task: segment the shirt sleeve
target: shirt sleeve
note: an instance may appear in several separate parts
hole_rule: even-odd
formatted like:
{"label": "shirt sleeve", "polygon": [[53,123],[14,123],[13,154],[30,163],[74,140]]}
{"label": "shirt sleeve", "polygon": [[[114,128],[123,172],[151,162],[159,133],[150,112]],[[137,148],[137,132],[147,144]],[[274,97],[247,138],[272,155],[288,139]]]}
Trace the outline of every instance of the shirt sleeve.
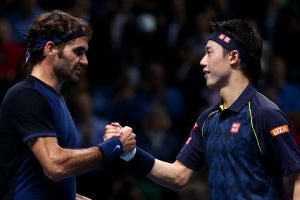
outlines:
{"label": "shirt sleeve", "polygon": [[179,161],[189,168],[195,171],[200,171],[201,168],[204,164],[205,160],[203,148],[203,144],[202,129],[204,115],[201,115],[198,119],[193,128],[185,144],[176,158]]}
{"label": "shirt sleeve", "polygon": [[41,137],[49,136],[56,137],[56,133],[54,127],[54,119],[49,105],[42,95],[33,89],[26,89],[21,91],[14,95],[6,105],[9,109],[8,116],[8,121],[16,132],[20,133],[23,142],[26,142],[34,138]]}
{"label": "shirt sleeve", "polygon": [[258,130],[262,132],[265,143],[265,147],[267,152],[276,158],[284,174],[287,175],[296,170],[300,169],[300,153],[299,148],[291,132],[287,118],[285,114],[279,110],[275,109],[265,109],[260,115],[257,119],[256,124],[258,124]]}

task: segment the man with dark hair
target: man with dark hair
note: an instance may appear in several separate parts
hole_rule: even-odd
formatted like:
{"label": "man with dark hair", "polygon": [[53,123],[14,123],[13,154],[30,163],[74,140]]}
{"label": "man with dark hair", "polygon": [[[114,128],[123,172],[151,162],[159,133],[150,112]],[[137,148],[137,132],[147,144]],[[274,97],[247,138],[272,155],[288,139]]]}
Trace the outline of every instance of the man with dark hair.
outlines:
{"label": "man with dark hair", "polygon": [[127,152],[135,146],[135,135],[129,127],[119,130],[123,135],[118,138],[114,137],[93,147],[82,149],[76,149],[77,137],[76,129],[61,93],[61,87],[66,82],[78,82],[82,68],[87,66],[88,62],[86,53],[92,33],[91,26],[84,21],[58,10],[45,13],[38,17],[29,31],[26,58],[26,66],[31,68],[31,75],[9,89],[3,101],[0,112],[0,199],[76,199],[76,175],[95,168],[100,164],[121,156],[123,152]]}
{"label": "man with dark hair", "polygon": [[[300,199],[300,152],[289,128],[287,117],[276,105],[261,94],[257,92],[253,85],[261,76],[260,60],[262,55],[262,40],[254,27],[244,20],[231,20],[223,22],[217,22],[212,24],[214,32],[210,35],[205,49],[206,53],[200,62],[204,72],[207,86],[213,89],[218,90],[222,100],[219,104],[209,108],[202,113],[197,120],[186,143],[177,156],[176,160],[173,164],[156,159],[150,154],[139,148],[135,148],[127,154],[126,160],[142,173],[152,180],[171,189],[177,190],[183,187],[190,179],[194,171],[199,171],[204,164],[208,167],[208,179],[210,198],[214,200],[233,199],[269,200],[284,199],[284,190],[288,188],[287,192],[293,195],[293,199]],[[120,135],[114,129],[121,126],[117,123],[107,126],[107,132],[104,139]],[[284,177],[291,184],[291,185],[284,184]],[[286,188],[283,186],[291,186]]]}

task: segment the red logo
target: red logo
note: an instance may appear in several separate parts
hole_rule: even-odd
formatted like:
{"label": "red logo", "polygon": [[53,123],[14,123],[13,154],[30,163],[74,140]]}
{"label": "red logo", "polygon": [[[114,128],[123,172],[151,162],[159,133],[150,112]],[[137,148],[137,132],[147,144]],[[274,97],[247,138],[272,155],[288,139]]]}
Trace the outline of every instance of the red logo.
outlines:
{"label": "red logo", "polygon": [[230,38],[226,36],[224,39],[225,42],[228,43],[229,43],[231,39]]}
{"label": "red logo", "polygon": [[227,37],[223,34],[220,34],[219,37],[219,39],[224,40],[225,37]]}
{"label": "red logo", "polygon": [[271,135],[274,137],[279,135],[285,133],[289,132],[289,128],[288,125],[282,125],[284,126],[280,126],[275,128],[270,131]]}
{"label": "red logo", "polygon": [[185,145],[189,144],[192,139],[191,135],[187,140],[185,144],[187,144]]}
{"label": "red logo", "polygon": [[229,43],[231,39],[231,38],[223,34],[220,34],[218,38],[222,40],[227,43]]}
{"label": "red logo", "polygon": [[195,122],[193,129],[198,128],[198,124],[196,123]]}
{"label": "red logo", "polygon": [[234,122],[231,127],[230,133],[231,132],[233,134],[237,134],[240,128],[241,123],[237,122]]}

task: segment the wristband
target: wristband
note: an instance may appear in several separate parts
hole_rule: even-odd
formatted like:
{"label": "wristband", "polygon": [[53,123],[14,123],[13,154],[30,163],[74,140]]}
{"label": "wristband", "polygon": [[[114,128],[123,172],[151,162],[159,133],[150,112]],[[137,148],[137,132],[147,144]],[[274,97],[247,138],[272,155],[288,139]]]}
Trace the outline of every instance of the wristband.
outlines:
{"label": "wristband", "polygon": [[145,176],[150,173],[154,165],[155,159],[155,157],[149,153],[138,147],[136,147],[136,153],[134,157],[133,157],[129,163],[143,175]]}
{"label": "wristband", "polygon": [[105,163],[111,160],[118,158],[123,152],[123,146],[120,140],[116,137],[113,137],[97,145],[102,153],[103,161]]}
{"label": "wristband", "polygon": [[135,156],[136,152],[136,148],[133,149],[125,154],[123,154],[119,157],[122,159],[124,159],[122,160],[129,162],[127,161],[133,160],[131,159]]}

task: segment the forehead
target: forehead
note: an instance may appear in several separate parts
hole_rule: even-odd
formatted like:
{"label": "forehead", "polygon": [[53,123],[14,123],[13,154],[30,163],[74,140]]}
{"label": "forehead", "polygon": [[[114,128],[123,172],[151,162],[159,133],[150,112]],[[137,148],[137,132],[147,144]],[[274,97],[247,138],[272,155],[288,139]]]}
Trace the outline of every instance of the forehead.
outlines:
{"label": "forehead", "polygon": [[85,48],[83,49],[88,50],[88,45],[89,39],[86,37],[79,37],[81,38],[77,38],[68,42],[66,46],[68,46],[68,47],[73,49],[76,48]]}
{"label": "forehead", "polygon": [[210,40],[208,40],[206,47],[206,49],[221,50],[224,48],[219,44],[214,41]]}

